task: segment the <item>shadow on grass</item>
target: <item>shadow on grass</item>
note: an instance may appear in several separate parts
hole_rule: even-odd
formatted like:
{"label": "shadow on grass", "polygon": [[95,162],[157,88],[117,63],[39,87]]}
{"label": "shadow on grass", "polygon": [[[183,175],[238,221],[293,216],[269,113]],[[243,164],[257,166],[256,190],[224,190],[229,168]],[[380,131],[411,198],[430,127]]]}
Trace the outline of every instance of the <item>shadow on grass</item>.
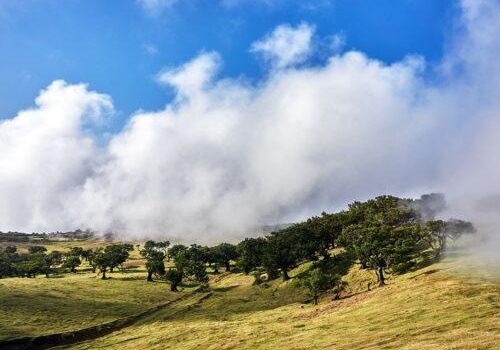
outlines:
{"label": "shadow on grass", "polygon": [[427,250],[427,251],[422,252],[418,260],[415,265],[411,267],[408,271],[417,271],[421,269],[429,266],[439,261],[441,257],[437,255],[435,251],[431,250]]}
{"label": "shadow on grass", "polygon": [[233,286],[221,287],[212,287],[211,290],[213,290],[215,292],[220,292],[222,293],[227,292],[238,287],[238,285],[231,285]]}
{"label": "shadow on grass", "polygon": [[[130,276],[118,277],[112,275],[112,274],[108,274],[110,275],[107,275],[107,279],[109,279],[121,281],[137,281],[141,280],[145,281],[147,280],[146,276]],[[158,280],[154,280],[154,282],[152,283],[159,282],[165,283],[165,281]]]}
{"label": "shadow on grass", "polygon": [[311,270],[317,267],[320,268],[326,268],[330,273],[335,275],[342,276],[346,275],[355,262],[353,255],[346,251],[344,251],[333,256],[328,259],[324,259],[313,262],[309,268],[295,275],[293,278],[300,278],[305,276]]}
{"label": "shadow on grass", "polygon": [[421,276],[425,276],[433,274],[437,272],[442,271],[442,269],[434,269],[426,271],[413,276],[408,279],[415,279]]}
{"label": "shadow on grass", "polygon": [[[217,287],[217,281],[211,286],[212,296],[207,300],[192,306],[186,305],[175,305],[172,311],[176,317],[169,316],[169,320],[179,322],[188,322],[196,320],[213,320],[222,321],[229,320],[236,316],[241,318],[241,315],[249,314],[260,311],[271,310],[280,307],[293,304],[302,304],[307,296],[304,289],[300,287],[298,281],[309,269],[313,268],[314,264],[303,271],[297,274],[288,281],[284,282],[279,278],[261,285],[251,285],[252,282],[236,285]],[[334,274],[345,275],[354,263],[354,259],[346,252],[342,252],[328,260],[328,266]],[[315,264],[325,264],[326,262],[319,261]],[[154,319],[149,319],[146,323],[154,322]]]}

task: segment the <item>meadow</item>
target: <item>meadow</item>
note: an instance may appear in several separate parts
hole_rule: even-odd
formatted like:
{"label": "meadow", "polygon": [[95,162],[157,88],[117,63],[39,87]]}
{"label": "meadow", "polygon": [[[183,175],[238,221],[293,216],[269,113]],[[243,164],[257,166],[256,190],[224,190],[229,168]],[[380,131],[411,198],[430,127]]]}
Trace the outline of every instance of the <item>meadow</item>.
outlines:
{"label": "meadow", "polygon": [[[10,278],[0,279],[0,340],[42,335],[75,330],[104,323],[135,314],[179,297],[179,293],[171,293],[167,283],[160,281],[150,283],[146,282],[144,266],[142,260],[133,257],[139,256],[137,251],[131,253],[131,258],[126,264],[125,272],[116,271],[107,280],[102,280],[85,264],[78,268],[76,274],[68,273],[52,275],[48,278],[40,275],[35,278]],[[73,246],[91,247],[106,244],[98,241],[86,242],[78,242],[51,242],[45,245],[49,251],[54,250],[64,251]],[[20,250],[26,249],[27,245],[18,245]]]}
{"label": "meadow", "polygon": [[0,345],[12,349],[37,349],[57,346],[62,349],[332,349],[497,349],[500,342],[500,280],[497,266],[483,256],[484,250],[474,242],[480,240],[472,223],[456,219],[444,220],[425,220],[423,202],[433,196],[424,196],[418,200],[381,196],[363,203],[357,201],[346,211],[314,217],[262,237],[246,238],[237,244],[221,243],[211,246],[172,244],[168,241],[120,242],[90,240],[26,242],[17,246],[21,254],[7,244],[0,255],[0,270],[6,278],[0,281]]}
{"label": "meadow", "polygon": [[[196,294],[176,305],[166,308],[131,326],[95,340],[60,348],[65,349],[230,349],[409,349],[497,349],[500,342],[500,284],[496,281],[459,277],[456,273],[459,267],[456,261],[448,260],[389,280],[386,286],[367,291],[360,281],[370,278],[370,274],[354,266],[344,278],[356,287],[339,300],[331,300],[331,295],[326,295],[317,307],[308,302],[307,295],[299,292],[294,278],[286,282],[279,280],[264,286],[252,286],[253,278],[242,274],[231,274],[211,283],[210,292]],[[301,272],[300,268],[292,271],[292,276]],[[204,295],[209,296],[200,302]]]}
{"label": "meadow", "polygon": [[[490,278],[475,277],[461,268],[463,261],[451,255],[442,261],[403,275],[389,277],[387,286],[377,287],[374,272],[360,269],[358,264],[350,266],[343,279],[347,287],[339,300],[332,300],[332,294],[325,294],[317,307],[312,304],[310,297],[298,282],[298,276],[310,268],[310,263],[303,264],[291,271],[289,281],[276,280],[253,286],[254,277],[240,273],[223,273],[210,276],[209,289],[192,294],[193,288],[184,288],[178,293],[171,292],[167,283],[162,281],[146,282],[146,272],[141,260],[131,259],[125,272],[113,272],[108,280],[102,280],[84,265],[74,274],[68,273],[48,278],[9,278],[0,280],[0,340],[70,331],[104,323],[141,312],[155,306],[185,296],[181,301],[175,302],[126,327],[99,338],[57,348],[65,349],[270,349],[497,349],[500,342],[500,281]],[[79,242],[54,243],[58,249],[73,246]],[[85,246],[94,246],[94,242],[84,242]],[[372,287],[367,291],[368,281]]]}

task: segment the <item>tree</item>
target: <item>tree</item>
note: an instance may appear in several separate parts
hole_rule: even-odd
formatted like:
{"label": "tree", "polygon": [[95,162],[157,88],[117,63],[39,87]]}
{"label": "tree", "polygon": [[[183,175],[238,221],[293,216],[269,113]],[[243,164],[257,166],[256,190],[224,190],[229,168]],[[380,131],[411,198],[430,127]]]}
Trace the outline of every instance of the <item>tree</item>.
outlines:
{"label": "tree", "polygon": [[109,255],[110,263],[109,267],[111,272],[113,272],[113,269],[123,264],[127,260],[129,256],[129,252],[133,250],[133,244],[112,244],[105,247],[104,252]]}
{"label": "tree", "polygon": [[61,265],[63,256],[61,252],[57,251],[53,251],[46,255],[45,254],[46,269],[45,273],[47,278],[48,276],[49,278],[49,273],[53,272],[56,266]]}
{"label": "tree", "polygon": [[220,252],[214,247],[212,247],[204,246],[200,248],[203,256],[203,259],[204,263],[208,265],[208,267],[212,268],[214,273],[217,274],[219,273],[219,267],[224,265],[220,262],[223,260],[220,255]]}
{"label": "tree", "polygon": [[45,273],[46,267],[45,254],[42,252],[36,252],[36,253],[25,255],[19,256],[19,261],[14,264],[16,272],[20,275],[30,278],[30,277],[35,278],[37,274]]}
{"label": "tree", "polygon": [[260,237],[258,238],[247,238],[245,239],[237,245],[237,249],[238,255],[237,265],[243,270],[245,274],[249,274],[253,270],[262,265],[262,259],[267,242],[265,238]]}
{"label": "tree", "polygon": [[167,255],[169,260],[171,259],[174,261],[178,254],[188,249],[187,248],[187,247],[181,244],[175,244],[177,245],[173,245],[168,251]]}
{"label": "tree", "polygon": [[140,251],[141,255],[146,259],[147,279],[147,281],[152,282],[153,278],[152,279],[153,274],[160,275],[160,276],[165,274],[165,268],[164,264],[165,254],[162,250],[158,250],[156,242],[152,241],[146,241],[144,247],[144,249]]}
{"label": "tree", "polygon": [[188,248],[179,252],[176,256],[174,262],[177,270],[181,272],[186,277],[201,283],[208,283],[208,275],[206,271],[206,261],[203,247],[193,244]]}
{"label": "tree", "polygon": [[16,253],[17,249],[17,247],[15,246],[6,246],[4,250],[4,252],[8,254],[12,254]]}
{"label": "tree", "polygon": [[34,245],[36,246],[29,246],[28,249],[29,254],[40,253],[46,252],[47,250],[47,248],[43,246],[38,246]]}
{"label": "tree", "polygon": [[179,270],[175,268],[171,268],[165,272],[165,279],[169,282],[171,287],[171,291],[178,291],[177,287],[182,281],[183,275],[182,271]]}
{"label": "tree", "polygon": [[165,256],[167,256],[168,248],[170,246],[170,242],[167,240],[163,241],[156,242],[156,248],[160,250],[164,253]]}
{"label": "tree", "polygon": [[230,264],[231,260],[235,260],[238,258],[238,254],[236,246],[232,244],[226,243],[221,243],[213,248],[215,260],[219,265],[225,266],[226,271],[229,272],[230,270]]}
{"label": "tree", "polygon": [[97,264],[95,260],[96,253],[97,252],[91,249],[87,249],[84,254],[87,261],[91,267],[92,268],[92,272],[95,273],[97,268]]}
{"label": "tree", "polygon": [[81,261],[79,256],[75,255],[71,255],[71,253],[65,257],[63,265],[64,268],[68,268],[69,269],[71,273],[76,273],[76,267],[80,266],[81,265]]}
{"label": "tree", "polygon": [[408,206],[400,198],[389,196],[381,196],[363,203],[357,202],[350,205],[351,224],[344,229],[342,234],[344,243],[349,250],[359,259],[362,265],[375,271],[380,285],[385,285],[385,273],[388,269],[408,264],[424,249],[420,243],[422,228],[419,222],[419,217],[417,212]]}
{"label": "tree", "polygon": [[446,209],[447,206],[445,196],[439,193],[431,193],[422,195],[419,199],[413,200],[408,200],[409,205],[416,209],[419,213],[424,221],[430,220],[434,220],[435,216]]}
{"label": "tree", "polygon": [[297,245],[292,234],[288,234],[293,232],[293,228],[289,228],[273,233],[267,237],[267,245],[264,253],[263,264],[264,267],[268,273],[268,278],[272,279],[276,275],[276,271],[280,270],[284,281],[289,279],[288,271],[298,262],[298,254]]}
{"label": "tree", "polygon": [[438,258],[447,246],[448,240],[455,240],[459,238],[464,234],[470,234],[475,233],[476,230],[471,222],[455,219],[450,219],[449,221],[437,220],[431,220],[425,223],[424,228],[424,238],[435,252]]}
{"label": "tree", "polygon": [[322,268],[316,268],[308,272],[305,276],[301,278],[301,284],[307,288],[310,294],[314,300],[314,305],[317,305],[319,297],[330,290],[339,285],[341,280],[339,276],[330,273]]}
{"label": "tree", "polygon": [[14,249],[7,249],[10,247],[7,247],[2,251],[0,247],[0,279],[4,277],[10,276],[14,275],[15,271],[13,265],[13,254],[14,256],[16,250]]}
{"label": "tree", "polygon": [[107,269],[111,266],[112,262],[112,260],[110,254],[106,253],[104,249],[102,248],[97,248],[94,253],[93,260],[93,262],[95,265],[99,270],[102,275],[101,274],[101,279],[106,279],[106,273]]}
{"label": "tree", "polygon": [[85,252],[83,248],[81,247],[71,247],[70,250],[69,255],[71,255],[79,257],[83,257],[85,254]]}

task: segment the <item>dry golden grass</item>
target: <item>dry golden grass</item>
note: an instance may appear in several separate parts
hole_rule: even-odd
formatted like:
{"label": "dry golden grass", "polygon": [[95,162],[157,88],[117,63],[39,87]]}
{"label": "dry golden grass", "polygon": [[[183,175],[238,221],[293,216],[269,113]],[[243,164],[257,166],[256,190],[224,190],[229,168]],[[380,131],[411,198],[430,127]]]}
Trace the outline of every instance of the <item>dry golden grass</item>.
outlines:
{"label": "dry golden grass", "polygon": [[[0,340],[70,331],[111,321],[137,313],[179,297],[179,293],[171,293],[169,284],[164,282],[146,283],[146,271],[136,247],[131,254],[132,259],[126,262],[124,273],[118,271],[106,274],[110,279],[102,280],[96,274],[92,273],[88,264],[84,262],[76,274],[66,273],[46,278],[42,275],[35,278],[12,278],[0,279]],[[54,250],[65,251],[74,246],[93,248],[110,244],[102,241],[73,241],[69,242],[52,242],[43,244],[50,251]],[[28,244],[14,244],[22,251],[27,249]]]}
{"label": "dry golden grass", "polygon": [[[319,306],[301,303],[308,298],[297,286],[293,280],[285,283],[276,281],[266,288],[251,285],[253,278],[239,274],[233,274],[212,285],[212,297],[197,305],[200,294],[187,299],[181,304],[161,311],[134,325],[96,340],[74,345],[71,349],[204,349],[405,349],[409,350],[468,349],[498,349],[500,342],[500,285],[495,281],[458,277],[454,271],[456,264],[447,262],[433,265],[415,272],[390,279],[387,286],[367,292],[365,282],[371,273],[352,268],[345,278],[351,285],[352,296],[334,302],[327,295]],[[356,285],[360,288],[356,294],[354,290]]]}

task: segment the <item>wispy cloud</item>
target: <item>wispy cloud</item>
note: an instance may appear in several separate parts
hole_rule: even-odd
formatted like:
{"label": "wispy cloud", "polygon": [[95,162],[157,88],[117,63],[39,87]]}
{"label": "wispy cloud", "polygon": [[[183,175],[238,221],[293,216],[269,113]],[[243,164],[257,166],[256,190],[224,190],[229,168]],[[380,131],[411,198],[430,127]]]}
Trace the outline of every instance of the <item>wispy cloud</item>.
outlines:
{"label": "wispy cloud", "polygon": [[285,24],[279,26],[261,40],[254,42],[251,47],[251,51],[261,56],[275,68],[279,69],[291,66],[304,62],[310,54],[312,49],[312,39],[315,29],[314,27],[306,23],[303,23],[295,27]]}

